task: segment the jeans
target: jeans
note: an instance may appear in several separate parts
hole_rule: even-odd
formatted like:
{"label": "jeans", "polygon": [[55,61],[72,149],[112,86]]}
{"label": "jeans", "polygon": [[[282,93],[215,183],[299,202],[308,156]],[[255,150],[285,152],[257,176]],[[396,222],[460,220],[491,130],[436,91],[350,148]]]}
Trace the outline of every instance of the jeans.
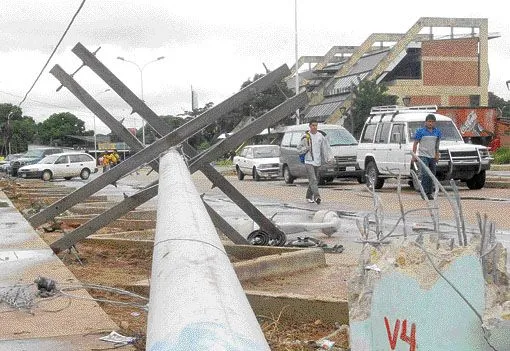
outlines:
{"label": "jeans", "polygon": [[308,164],[304,164],[307,172],[309,184],[308,187],[306,194],[306,198],[314,200],[319,197],[320,197],[319,192],[318,185],[319,171],[319,167]]}
{"label": "jeans", "polygon": [[[421,169],[421,163],[420,166],[420,173],[421,183],[424,190],[425,194],[432,194],[433,190],[433,180],[425,170]],[[434,176],[435,176],[436,172],[436,160],[433,158],[423,156],[419,156],[420,160],[426,165]]]}

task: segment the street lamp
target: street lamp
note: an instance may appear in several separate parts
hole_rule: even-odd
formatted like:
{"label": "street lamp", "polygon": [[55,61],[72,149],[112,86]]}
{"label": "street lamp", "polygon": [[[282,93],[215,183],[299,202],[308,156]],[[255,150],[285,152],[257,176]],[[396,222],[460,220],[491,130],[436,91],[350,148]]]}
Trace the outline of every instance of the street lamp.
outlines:
{"label": "street lamp", "polygon": [[[117,59],[118,59],[122,61],[130,63],[136,66],[140,73],[141,96],[141,100],[144,101],[143,79],[143,71],[145,67],[151,63],[156,62],[165,58],[164,56],[161,56],[153,60],[148,62],[141,66],[135,62],[128,60],[123,57],[118,56]],[[142,116],[142,142],[145,147],[145,121]]]}

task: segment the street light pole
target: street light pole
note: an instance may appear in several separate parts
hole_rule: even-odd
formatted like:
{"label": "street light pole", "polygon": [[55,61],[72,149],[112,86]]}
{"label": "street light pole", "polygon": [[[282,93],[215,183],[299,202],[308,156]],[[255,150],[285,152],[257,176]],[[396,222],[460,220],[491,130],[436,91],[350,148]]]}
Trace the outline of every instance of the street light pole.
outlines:
{"label": "street light pole", "polygon": [[[139,71],[140,75],[140,83],[141,89],[140,87],[141,95],[141,100],[144,101],[144,97],[143,78],[143,71],[145,67],[151,63],[156,62],[165,58],[166,57],[162,56],[148,62],[141,66],[135,62],[128,60],[123,57],[118,56],[117,59],[118,59],[122,61],[130,63],[136,66]],[[142,116],[142,142],[145,147],[145,121]]]}

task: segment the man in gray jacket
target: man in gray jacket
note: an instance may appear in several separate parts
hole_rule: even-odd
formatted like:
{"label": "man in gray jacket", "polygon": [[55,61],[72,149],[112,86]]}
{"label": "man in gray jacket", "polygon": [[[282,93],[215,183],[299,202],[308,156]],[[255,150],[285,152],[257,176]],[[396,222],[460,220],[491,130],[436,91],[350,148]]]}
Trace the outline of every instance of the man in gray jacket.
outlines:
{"label": "man in gray jacket", "polygon": [[321,204],[321,199],[318,188],[319,168],[323,163],[330,162],[333,158],[331,148],[324,132],[318,130],[318,121],[313,119],[309,121],[309,130],[303,135],[297,148],[300,155],[304,155],[304,162],[306,169],[309,182],[308,188],[306,194],[306,198],[309,203],[314,203]]}

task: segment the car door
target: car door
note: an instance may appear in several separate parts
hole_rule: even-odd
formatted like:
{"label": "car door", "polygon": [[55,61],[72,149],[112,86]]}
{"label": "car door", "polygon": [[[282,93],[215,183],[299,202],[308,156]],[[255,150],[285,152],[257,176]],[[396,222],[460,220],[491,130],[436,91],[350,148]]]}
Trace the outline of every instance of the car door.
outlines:
{"label": "car door", "polygon": [[394,174],[398,174],[407,175],[409,166],[410,156],[406,154],[407,150],[406,146],[405,127],[405,123],[394,123],[392,125],[389,140],[387,146],[387,151],[388,153],[386,157],[387,163],[388,168],[391,169]]}
{"label": "car door", "polygon": [[54,178],[59,177],[64,177],[69,176],[71,171],[70,168],[69,157],[66,155],[60,155],[54,163],[52,172]]}
{"label": "car door", "polygon": [[69,172],[68,176],[78,176],[83,168],[86,168],[86,165],[84,161],[92,161],[85,155],[81,155],[77,154],[75,155],[69,155],[70,163]]}
{"label": "car door", "polygon": [[240,166],[244,174],[251,174],[253,161],[253,148],[251,147],[247,147],[246,149],[245,147],[244,157],[242,157]]}

